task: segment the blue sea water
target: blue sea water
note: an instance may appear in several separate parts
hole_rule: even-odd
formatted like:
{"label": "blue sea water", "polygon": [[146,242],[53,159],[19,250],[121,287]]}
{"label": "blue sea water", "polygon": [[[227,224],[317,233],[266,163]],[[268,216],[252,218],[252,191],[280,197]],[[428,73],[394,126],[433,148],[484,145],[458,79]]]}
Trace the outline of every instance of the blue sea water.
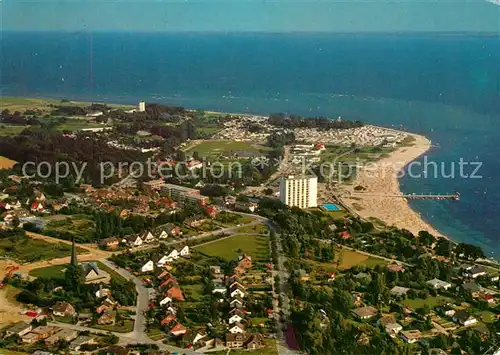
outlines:
{"label": "blue sea water", "polygon": [[427,155],[428,160],[446,164],[446,173],[462,159],[481,162],[480,178],[402,178],[401,183],[404,191],[410,193],[442,193],[460,191],[461,202],[413,201],[412,206],[437,229],[456,240],[481,245],[488,255],[500,256],[500,183],[499,145],[500,139],[500,36],[419,34],[395,35],[273,34],[217,34],[181,33],[174,34],[100,33],[15,33],[3,32],[1,44],[1,95],[52,97],[130,103],[141,100],[223,111],[260,113],[287,112],[305,115],[324,115],[361,120],[368,123],[405,129],[425,135],[433,141],[433,147]]}

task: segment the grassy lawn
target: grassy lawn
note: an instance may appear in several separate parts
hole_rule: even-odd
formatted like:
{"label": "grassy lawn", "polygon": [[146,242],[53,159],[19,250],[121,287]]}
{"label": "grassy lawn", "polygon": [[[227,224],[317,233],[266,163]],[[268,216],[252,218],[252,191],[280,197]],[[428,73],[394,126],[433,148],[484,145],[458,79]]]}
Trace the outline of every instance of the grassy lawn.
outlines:
{"label": "grassy lawn", "polygon": [[0,124],[0,136],[15,136],[17,135],[26,128],[30,126],[20,125]]}
{"label": "grassy lawn", "polygon": [[94,222],[90,218],[90,216],[80,215],[75,215],[77,216],[62,218],[64,219],[53,219],[53,218],[49,221],[44,229],[45,233],[53,232],[58,233],[70,232],[75,236],[76,240],[83,240],[88,241],[92,236],[95,231],[95,226]]}
{"label": "grassy lawn", "polygon": [[182,290],[186,299],[196,302],[200,301],[203,296],[203,285],[199,284],[195,284],[191,285],[184,285],[182,286]]}
{"label": "grassy lawn", "polygon": [[71,255],[71,246],[63,243],[51,243],[41,240],[37,240],[27,237],[18,239],[6,238],[0,240],[0,257],[10,258],[22,262],[32,262],[42,260],[48,260],[67,256]]}
{"label": "grassy lawn", "polygon": [[161,329],[157,328],[151,328],[149,329],[148,329],[146,333],[147,333],[148,337],[155,341],[158,341],[166,337],[166,335]]}
{"label": "grassy lawn", "polygon": [[29,271],[29,275],[34,277],[53,278],[63,278],[64,276],[64,270],[66,269],[67,265],[52,265],[54,266],[49,266],[47,267],[34,269]]}
{"label": "grassy lawn", "polygon": [[431,307],[434,307],[440,304],[445,303],[453,302],[453,300],[449,298],[442,296],[438,296],[434,297],[430,296],[428,298],[424,299],[416,298],[418,299],[405,299],[404,304],[415,309],[421,308],[426,304]]}
{"label": "grassy lawn", "polygon": [[266,226],[263,224],[261,223],[259,224],[247,226],[243,226],[237,229],[236,232],[237,233],[247,233],[264,234],[268,231]]}
{"label": "grassy lawn", "polygon": [[194,248],[200,252],[210,256],[217,256],[222,258],[227,261],[236,260],[239,254],[245,253],[251,256],[256,261],[262,261],[264,262],[269,260],[269,255],[268,236],[250,236],[234,236],[196,247]]}
{"label": "grassy lawn", "polygon": [[207,140],[189,148],[185,153],[192,153],[196,150],[201,156],[212,157],[217,156],[222,153],[227,153],[237,151],[261,152],[269,151],[271,148],[260,145],[256,145],[246,142],[242,142],[223,140]]}
{"label": "grassy lawn", "polygon": [[343,258],[342,259],[340,264],[339,269],[343,270],[348,269],[356,265],[360,264],[364,265],[368,267],[373,267],[377,265],[385,265],[389,263],[382,259],[377,258],[365,255],[355,251],[344,249],[342,257],[337,249],[335,256],[335,261],[336,263],[339,257]]}
{"label": "grassy lawn", "polygon": [[484,323],[491,323],[495,321],[496,320],[496,316],[493,312],[487,311],[482,311],[477,314]]}
{"label": "grassy lawn", "polygon": [[128,319],[124,321],[123,325],[119,324],[111,325],[93,325],[90,327],[97,329],[108,331],[118,332],[123,333],[127,333],[132,331],[134,327],[134,321],[129,319]]}
{"label": "grassy lawn", "polygon": [[0,354],[3,355],[25,355],[28,353],[23,352],[19,352],[6,349],[0,348]]}

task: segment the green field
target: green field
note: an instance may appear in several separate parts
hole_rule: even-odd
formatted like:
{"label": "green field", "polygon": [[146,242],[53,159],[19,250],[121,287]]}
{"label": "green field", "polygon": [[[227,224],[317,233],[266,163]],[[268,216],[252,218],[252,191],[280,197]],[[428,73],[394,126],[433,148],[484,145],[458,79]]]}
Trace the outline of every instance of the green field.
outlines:
{"label": "green field", "polygon": [[0,348],[0,355],[25,355],[29,353],[13,351],[6,349]]}
{"label": "green field", "polygon": [[[77,102],[73,101],[67,102],[61,102],[61,100],[55,99],[34,98],[12,97],[0,97],[0,106],[2,110],[7,109],[12,112],[18,111],[23,112],[27,110],[39,110],[45,113],[52,111],[54,108],[50,105],[67,106],[74,106],[85,107],[90,105],[90,102]],[[120,108],[127,109],[134,108],[134,106],[127,105],[107,104],[108,107],[113,108]]]}
{"label": "green field", "polygon": [[201,284],[193,284],[191,285],[184,285],[182,286],[182,290],[186,299],[186,300],[196,302],[200,301],[203,296],[203,285]]}
{"label": "green field", "polygon": [[[71,246],[63,243],[51,243],[41,240],[37,240],[27,237],[23,238],[16,238],[18,239],[8,238],[0,239],[0,257],[4,257],[23,262],[33,262],[41,260],[48,260],[67,256],[71,255]],[[82,252],[86,252],[84,249]]]}
{"label": "green field", "polygon": [[224,140],[207,140],[189,148],[185,153],[192,153],[196,150],[201,156],[212,157],[217,156],[222,153],[228,153],[236,151],[265,152],[271,150],[271,148],[260,145],[253,144],[245,142],[230,141]]}
{"label": "green field", "polygon": [[259,224],[244,226],[241,227],[236,230],[236,233],[247,233],[264,234],[268,232],[267,228],[263,223],[259,223]]}
{"label": "green field", "polygon": [[421,298],[413,299],[405,299],[404,304],[415,309],[421,308],[426,304],[431,307],[435,307],[441,304],[454,302],[453,301],[453,300],[449,298],[443,296],[439,296],[433,297],[434,296],[430,296],[425,299],[419,299]]}
{"label": "green field", "polygon": [[44,233],[50,234],[51,232],[56,233],[65,233],[69,232],[75,236],[77,241],[89,241],[92,237],[95,230],[95,225],[89,216],[81,215],[74,215],[76,216],[60,218],[56,219],[52,216],[47,224],[44,229]]}
{"label": "green field", "polygon": [[28,126],[20,125],[0,124],[0,136],[15,136],[17,135],[26,128],[30,127]]}
{"label": "green field", "polygon": [[129,319],[125,319],[127,320],[124,320],[123,325],[119,324],[109,325],[100,325],[96,324],[91,326],[93,328],[108,331],[123,333],[127,333],[132,331],[134,327],[134,321]]}
{"label": "green field", "polygon": [[194,248],[200,252],[210,256],[217,256],[222,258],[227,261],[236,260],[239,255],[245,253],[252,256],[253,260],[265,262],[269,260],[269,251],[268,236],[255,236],[251,235],[249,236],[234,236],[196,247]]}

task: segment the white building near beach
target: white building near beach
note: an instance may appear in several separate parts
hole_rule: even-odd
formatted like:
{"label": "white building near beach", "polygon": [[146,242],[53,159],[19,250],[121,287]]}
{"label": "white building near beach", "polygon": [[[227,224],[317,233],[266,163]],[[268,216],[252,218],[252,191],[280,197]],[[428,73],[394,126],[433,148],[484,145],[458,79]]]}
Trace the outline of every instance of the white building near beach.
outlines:
{"label": "white building near beach", "polygon": [[294,206],[301,208],[317,207],[317,176],[289,176],[287,177],[282,177],[280,183],[280,199],[285,205]]}

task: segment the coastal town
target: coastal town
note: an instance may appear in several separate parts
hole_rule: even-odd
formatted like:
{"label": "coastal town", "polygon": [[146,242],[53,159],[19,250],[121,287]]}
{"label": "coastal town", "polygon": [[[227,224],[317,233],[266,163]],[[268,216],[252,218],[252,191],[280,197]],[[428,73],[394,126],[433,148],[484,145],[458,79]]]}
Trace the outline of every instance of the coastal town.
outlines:
{"label": "coastal town", "polygon": [[[0,329],[0,354],[251,354],[268,355],[303,354],[495,354],[500,347],[500,265],[486,257],[478,246],[454,242],[425,223],[402,198],[395,172],[404,167],[383,165],[384,174],[368,176],[361,168],[348,175],[345,170],[362,162],[400,161],[405,165],[430,148],[426,137],[340,118],[308,118],[278,114],[259,116],[216,113],[142,102],[134,106],[52,100],[11,98],[5,101],[0,117]],[[86,169],[62,172],[55,169],[61,161],[85,163]],[[44,161],[43,169],[30,163]],[[111,170],[125,161],[126,168]]]}

